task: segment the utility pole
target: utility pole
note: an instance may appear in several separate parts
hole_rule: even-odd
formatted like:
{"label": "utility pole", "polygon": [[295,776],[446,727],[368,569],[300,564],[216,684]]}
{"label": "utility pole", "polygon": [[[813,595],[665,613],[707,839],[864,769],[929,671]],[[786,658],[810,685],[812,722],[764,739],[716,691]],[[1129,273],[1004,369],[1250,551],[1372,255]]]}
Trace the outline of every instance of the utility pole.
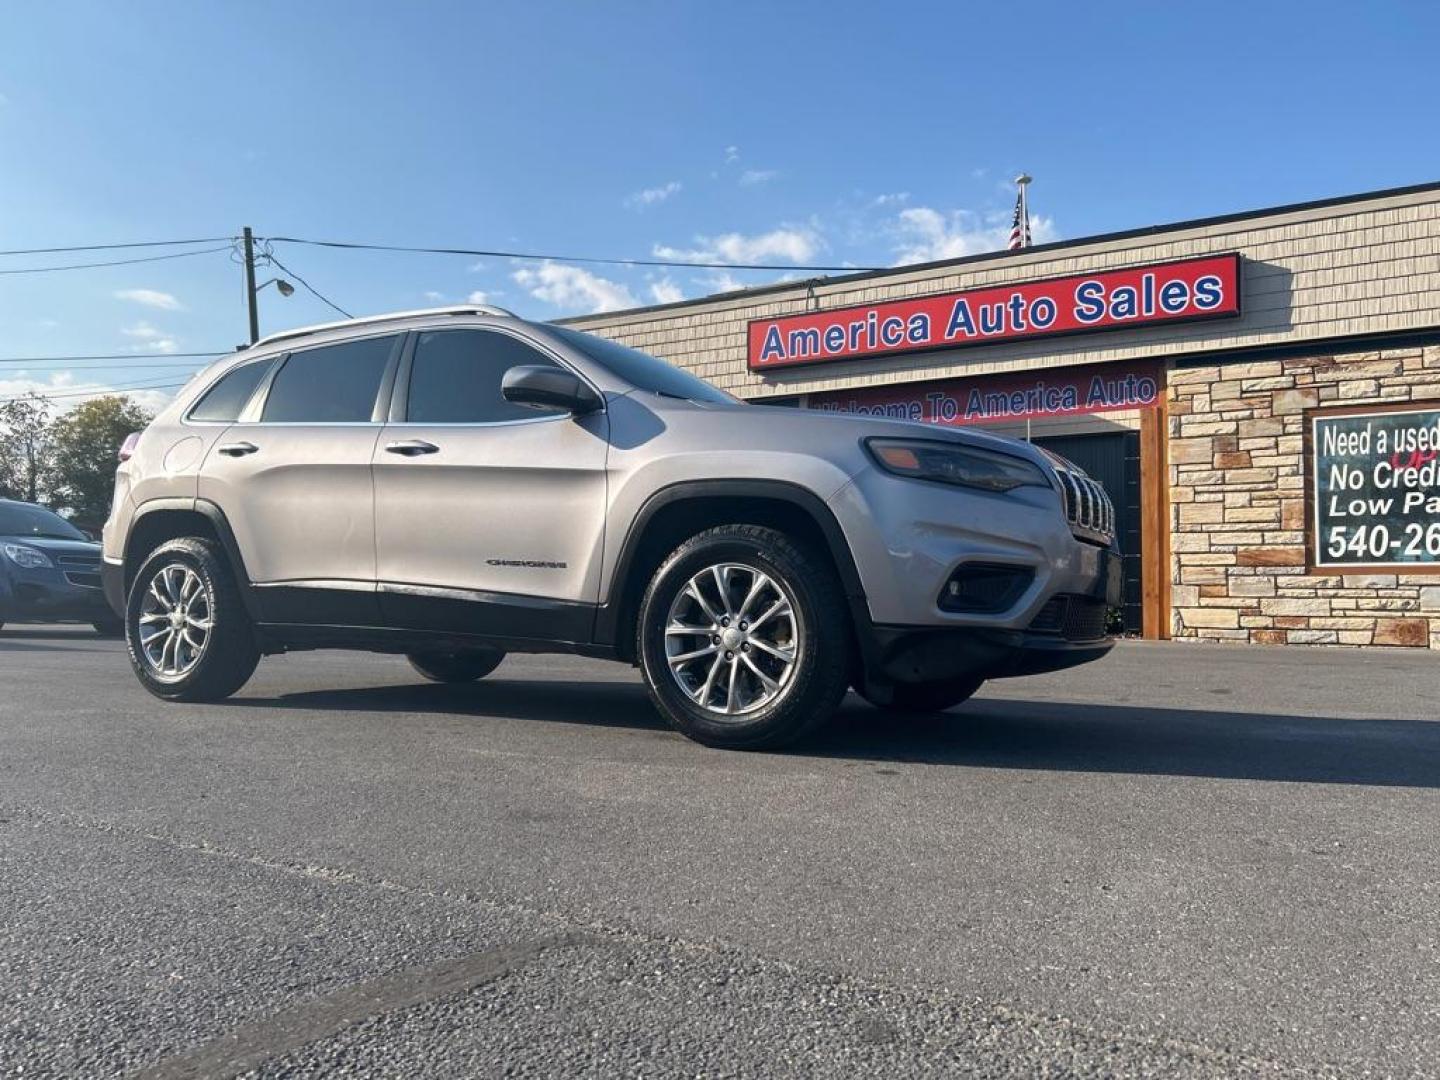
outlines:
{"label": "utility pole", "polygon": [[258,300],[255,279],[253,236],[251,227],[245,226],[243,230],[243,249],[249,328],[249,341],[253,346],[259,339]]}

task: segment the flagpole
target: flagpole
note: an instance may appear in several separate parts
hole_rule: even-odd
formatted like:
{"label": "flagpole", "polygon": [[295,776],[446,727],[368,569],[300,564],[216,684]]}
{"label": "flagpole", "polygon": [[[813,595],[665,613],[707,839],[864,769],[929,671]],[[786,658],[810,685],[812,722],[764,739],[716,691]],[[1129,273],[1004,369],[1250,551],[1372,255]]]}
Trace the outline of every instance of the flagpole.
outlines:
{"label": "flagpole", "polygon": [[1028,186],[1032,181],[1032,177],[1025,173],[1020,173],[1014,181],[1018,187],[1022,219],[1022,239],[1021,248],[1031,246],[1030,221],[1028,211]]}

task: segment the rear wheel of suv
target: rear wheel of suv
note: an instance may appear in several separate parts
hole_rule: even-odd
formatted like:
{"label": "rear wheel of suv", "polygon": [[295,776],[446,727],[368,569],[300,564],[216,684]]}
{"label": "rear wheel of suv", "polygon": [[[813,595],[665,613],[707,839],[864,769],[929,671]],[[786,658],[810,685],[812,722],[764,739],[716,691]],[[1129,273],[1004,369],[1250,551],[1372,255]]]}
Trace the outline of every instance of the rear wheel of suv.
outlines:
{"label": "rear wheel of suv", "polygon": [[135,577],[128,598],[125,629],[131,664],[145,688],[162,699],[195,702],[217,701],[230,696],[250,678],[261,656],[233,574],[224,558],[211,543],[196,537],[169,541],[150,554]]}
{"label": "rear wheel of suv", "polygon": [[440,683],[460,683],[477,681],[494,671],[507,655],[499,649],[478,648],[467,650],[440,650],[419,652],[408,654],[407,658],[412,667],[427,680]]}
{"label": "rear wheel of suv", "polygon": [[981,678],[969,677],[918,683],[896,683],[893,687],[893,695],[889,703],[878,702],[857,686],[857,692],[877,708],[894,711],[918,713],[931,713],[944,711],[967,700],[978,690],[985,680]]}
{"label": "rear wheel of suv", "polygon": [[709,529],[683,543],[657,570],[642,600],[637,625],[637,651],[652,700],[665,718],[685,735],[707,745],[741,749],[778,747],[797,740],[832,714],[847,686],[851,634],[840,585],[826,559],[776,530],[754,525],[728,525]]}

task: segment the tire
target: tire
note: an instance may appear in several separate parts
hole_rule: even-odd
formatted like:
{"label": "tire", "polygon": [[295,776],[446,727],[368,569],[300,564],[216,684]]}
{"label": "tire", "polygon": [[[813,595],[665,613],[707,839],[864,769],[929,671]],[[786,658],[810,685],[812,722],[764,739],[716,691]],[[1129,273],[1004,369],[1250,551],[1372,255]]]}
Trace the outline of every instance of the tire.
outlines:
{"label": "tire", "polygon": [[456,651],[430,651],[407,654],[410,665],[424,678],[433,682],[450,684],[472,682],[483,678],[495,670],[507,655],[499,649],[477,648],[472,650]]}
{"label": "tire", "polygon": [[[709,746],[736,749],[778,748],[795,742],[829,718],[845,692],[851,668],[851,627],[842,589],[827,559],[773,528],[750,525],[726,525],[707,530],[685,542],[657,569],[642,599],[637,619],[637,655],[652,701],[665,719],[687,737]],[[666,632],[672,626],[697,627],[694,634]],[[703,606],[689,590],[697,579]],[[729,591],[728,606],[721,599],[721,581]],[[674,661],[694,652],[692,660]],[[770,584],[756,585],[759,575]]]}
{"label": "tire", "polygon": [[894,683],[892,700],[888,703],[879,703],[857,686],[857,692],[873,705],[883,710],[916,713],[934,713],[944,711],[969,699],[985,683],[983,678],[970,677],[921,683]]}
{"label": "tire", "polygon": [[[125,622],[126,640],[132,666],[145,689],[165,701],[210,702],[226,699],[242,687],[254,672],[261,655],[233,573],[224,557],[211,542],[197,538],[170,540],[149,555],[136,575],[128,596]],[[163,643],[159,648],[160,663],[155,660],[157,648],[150,634],[168,623],[175,649],[172,660]],[[181,609],[183,629],[176,631],[170,612]],[[209,625],[202,638],[198,630],[208,620]],[[175,601],[176,590],[188,598]],[[199,650],[187,643],[204,642]],[[160,581],[163,574],[170,584],[168,588]],[[197,584],[190,593],[192,577]]]}
{"label": "tire", "polygon": [[123,619],[113,619],[93,621],[92,625],[97,634],[103,637],[112,638],[123,637],[125,632],[125,623]]}

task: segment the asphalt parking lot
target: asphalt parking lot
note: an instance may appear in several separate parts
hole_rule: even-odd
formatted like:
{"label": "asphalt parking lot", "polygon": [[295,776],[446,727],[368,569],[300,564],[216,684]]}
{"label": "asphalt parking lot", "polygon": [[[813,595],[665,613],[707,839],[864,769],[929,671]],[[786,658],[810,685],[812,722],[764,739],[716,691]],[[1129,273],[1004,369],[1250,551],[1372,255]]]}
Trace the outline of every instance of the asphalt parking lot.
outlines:
{"label": "asphalt parking lot", "polygon": [[736,754],[702,749],[662,727],[629,669],[572,658],[511,658],[485,683],[460,689],[421,684],[398,659],[322,652],[270,660],[233,704],[163,706],[134,683],[120,645],[72,628],[13,627],[0,636],[0,1076],[437,1075],[1290,1075],[1437,1075],[1440,1053],[1440,659],[1428,654],[1128,644],[1087,670],[990,686],[943,718],[902,719],[849,700],[830,731],[791,754]]}

